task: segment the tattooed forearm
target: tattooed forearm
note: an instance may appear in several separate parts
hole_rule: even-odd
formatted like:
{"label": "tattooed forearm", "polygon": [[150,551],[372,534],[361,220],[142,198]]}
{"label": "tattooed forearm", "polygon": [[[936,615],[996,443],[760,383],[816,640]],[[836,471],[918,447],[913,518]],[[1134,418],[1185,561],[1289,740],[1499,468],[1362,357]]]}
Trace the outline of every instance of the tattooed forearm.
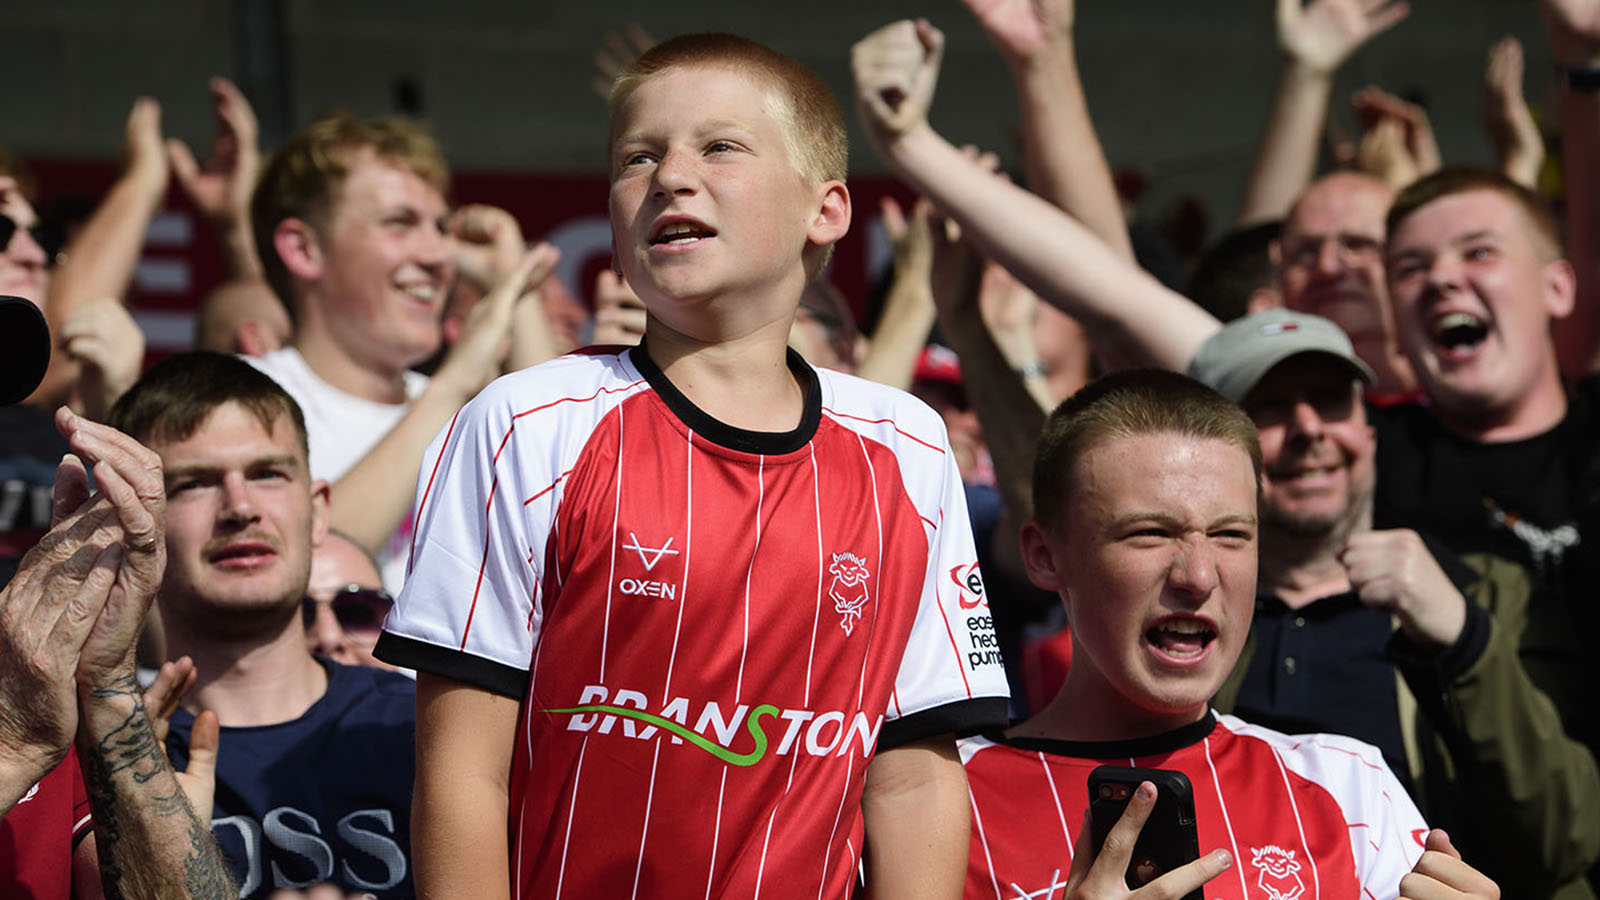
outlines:
{"label": "tattooed forearm", "polygon": [[99,757],[110,776],[126,770],[138,784],[143,784],[169,770],[164,750],[156,740],[142,703],[118,726],[98,743]]}
{"label": "tattooed forearm", "polygon": [[[137,683],[130,677],[90,692],[95,710],[85,710],[85,735],[80,735],[80,750],[92,809],[103,887],[108,900],[145,898],[191,898],[209,900],[234,900],[238,894],[206,825],[195,816],[151,728]],[[86,735],[92,742],[85,748],[82,741]]]}
{"label": "tattooed forearm", "polygon": [[196,819],[192,818],[188,836],[188,853],[183,862],[185,886],[189,897],[208,900],[232,900],[238,896],[238,890],[227,871],[222,857],[208,830]]}

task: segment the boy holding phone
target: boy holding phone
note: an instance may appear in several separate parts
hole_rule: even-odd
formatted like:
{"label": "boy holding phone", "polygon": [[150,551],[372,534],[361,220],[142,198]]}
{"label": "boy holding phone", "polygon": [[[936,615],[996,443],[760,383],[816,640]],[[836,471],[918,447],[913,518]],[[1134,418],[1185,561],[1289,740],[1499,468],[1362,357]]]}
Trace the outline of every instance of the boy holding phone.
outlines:
{"label": "boy holding phone", "polygon": [[1429,879],[1462,890],[1493,890],[1493,884],[1458,860],[1442,831],[1432,835],[1375,747],[1330,735],[1287,736],[1211,712],[1207,705],[1243,646],[1253,612],[1260,454],[1255,426],[1240,409],[1202,385],[1172,372],[1136,371],[1107,376],[1078,392],[1049,417],[1039,444],[1034,475],[1035,516],[1020,532],[1024,562],[1036,584],[1059,593],[1074,635],[1074,658],[1062,690],[1038,715],[1011,728],[961,742],[974,808],[966,897],[1072,896],[1079,887],[1122,890],[1134,839],[1156,802],[1155,785],[1133,781],[1128,811],[1114,828],[1102,862],[1087,835],[1088,775],[1102,764],[1180,771],[1191,782],[1200,858],[1162,876],[1150,889],[1180,897],[1204,884],[1207,898],[1398,897]]}
{"label": "boy holding phone", "polygon": [[612,92],[610,211],[616,264],[648,310],[641,346],[592,350],[500,379],[467,405],[428,451],[422,465],[412,570],[378,646],[378,657],[419,670],[415,843],[420,896],[670,897],[771,896],[847,897],[862,857],[878,896],[954,896],[961,884],[970,816],[952,733],[1004,721],[1006,688],[983,598],[960,482],[939,417],[903,393],[810,367],[785,346],[800,295],[850,221],[842,121],[825,83],[791,59],[732,35],[687,35],[656,46],[621,73]]}

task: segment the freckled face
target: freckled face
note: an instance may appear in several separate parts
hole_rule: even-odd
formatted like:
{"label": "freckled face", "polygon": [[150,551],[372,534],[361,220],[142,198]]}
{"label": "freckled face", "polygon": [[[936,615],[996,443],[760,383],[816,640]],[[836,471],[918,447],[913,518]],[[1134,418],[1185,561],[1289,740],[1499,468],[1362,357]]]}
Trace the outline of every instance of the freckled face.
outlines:
{"label": "freckled face", "polygon": [[811,186],[795,167],[786,144],[781,102],[773,90],[736,72],[721,67],[683,66],[666,70],[639,85],[619,109],[614,120],[610,206],[614,251],[623,274],[654,316],[685,332],[696,331],[690,308],[718,299],[750,319],[787,323],[806,281],[803,260],[826,186]]}

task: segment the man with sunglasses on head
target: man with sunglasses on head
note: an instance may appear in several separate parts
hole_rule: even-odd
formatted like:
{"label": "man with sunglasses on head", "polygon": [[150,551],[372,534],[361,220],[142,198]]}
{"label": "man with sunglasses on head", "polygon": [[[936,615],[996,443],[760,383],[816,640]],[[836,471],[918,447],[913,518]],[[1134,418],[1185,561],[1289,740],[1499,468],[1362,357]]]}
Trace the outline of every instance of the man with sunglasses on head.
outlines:
{"label": "man with sunglasses on head", "polygon": [[170,653],[193,657],[200,677],[184,708],[174,715],[166,749],[180,766],[196,709],[215,709],[222,724],[212,831],[249,899],[331,881],[339,890],[383,898],[412,896],[409,823],[414,763],[414,684],[402,675],[313,657],[302,616],[316,547],[327,535],[329,485],[309,476],[307,440],[301,409],[275,382],[236,357],[193,352],[169,358],[148,371],[112,409],[111,423],[156,451],[165,469],[167,568],[158,597]]}

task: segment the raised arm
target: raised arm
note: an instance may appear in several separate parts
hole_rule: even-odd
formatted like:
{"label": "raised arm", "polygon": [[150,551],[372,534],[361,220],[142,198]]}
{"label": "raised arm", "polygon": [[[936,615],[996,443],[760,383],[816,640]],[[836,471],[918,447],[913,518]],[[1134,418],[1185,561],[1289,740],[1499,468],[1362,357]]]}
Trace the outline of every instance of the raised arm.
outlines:
{"label": "raised arm", "polygon": [[[68,331],[67,324],[75,319],[76,333],[81,334],[86,322],[78,315],[95,302],[109,302],[119,305],[130,283],[150,221],[160,205],[167,189],[168,169],[162,146],[159,105],[148,97],[136,100],[126,121],[124,144],[125,165],[122,173],[68,247],[52,278],[45,307],[52,333],[59,338]],[[53,407],[70,399],[86,367],[119,372],[127,370],[126,344],[110,339],[97,348],[112,351],[112,356],[100,357],[69,352],[53,354],[45,381],[30,399]],[[127,321],[99,333],[108,337],[126,333]],[[97,324],[111,324],[103,316]]]}
{"label": "raised arm", "polygon": [[881,206],[883,226],[893,248],[893,276],[879,322],[869,340],[867,353],[855,371],[858,376],[905,390],[910,388],[918,356],[925,345],[935,318],[931,281],[933,252],[930,222],[931,204],[919,198],[908,215],[893,198],[884,197]]}
{"label": "raised arm", "polygon": [[1568,84],[1560,88],[1567,237],[1566,253],[1577,275],[1577,296],[1574,311],[1555,333],[1562,371],[1572,378],[1596,369],[1600,357],[1600,246],[1600,0],[1541,0],[1540,7],[1557,64],[1585,87]]}
{"label": "raised arm", "polygon": [[1352,105],[1364,128],[1357,152],[1357,168],[1379,178],[1398,190],[1418,179],[1436,172],[1442,166],[1442,159],[1427,112],[1419,106],[1374,86],[1369,86],[1354,94]]}
{"label": "raised arm", "polygon": [[1483,127],[1495,150],[1501,172],[1514,181],[1535,190],[1545,155],[1543,137],[1524,97],[1524,49],[1516,37],[1507,35],[1495,43],[1490,50],[1485,70],[1482,115]]}
{"label": "raised arm", "polygon": [[1283,57],[1276,93],[1236,219],[1237,227],[1285,218],[1296,197],[1311,183],[1336,72],[1346,59],[1373,37],[1398,23],[1410,11],[1407,3],[1384,0],[1276,0],[1276,26],[1278,45]]}
{"label": "raised arm", "polygon": [[[456,262],[458,277],[446,315],[446,335],[453,345],[465,324],[467,311],[515,271],[528,249],[520,226],[515,217],[506,210],[485,204],[470,204],[453,211],[447,226],[452,254]],[[510,348],[503,366],[504,371],[515,371],[552,359],[562,352],[540,298],[530,297],[528,302],[518,302],[513,311]],[[543,279],[540,283],[541,290],[553,284],[553,280]],[[458,305],[458,298],[469,301]]]}
{"label": "raised arm", "polygon": [[1073,216],[1124,259],[1134,259],[1120,200],[1090,116],[1081,83],[1074,44],[1075,0],[964,0],[1010,64],[1018,95],[1027,177],[1033,191]]}
{"label": "raised arm", "polygon": [[942,34],[925,22],[900,21],[878,30],[854,45],[852,59],[859,104],[866,129],[880,156],[943,212],[956,221],[983,254],[1004,266],[1046,301],[1080,320],[1104,358],[1116,365],[1154,365],[1183,371],[1197,346],[1220,326],[1214,318],[1113,252],[1081,224],[1042,199],[1008,183],[999,182],[934,131],[926,121],[944,44]]}
{"label": "raised arm", "polygon": [[264,277],[249,220],[249,202],[260,163],[258,123],[252,107],[241,91],[229,79],[213,77],[208,86],[216,117],[216,132],[209,158],[201,164],[187,145],[176,139],[166,141],[166,152],[174,175],[185,195],[207,221],[223,246],[225,270],[230,281],[258,281]]}
{"label": "raised arm", "polygon": [[986,262],[962,240],[948,240],[945,228],[938,228],[936,234],[933,294],[942,335],[958,356],[969,396],[983,400],[974,404],[995,468],[997,488],[1014,521],[1020,522],[1032,517],[1032,465],[1037,441],[1045,420],[1045,410],[1007,357],[984,319],[980,296]]}

